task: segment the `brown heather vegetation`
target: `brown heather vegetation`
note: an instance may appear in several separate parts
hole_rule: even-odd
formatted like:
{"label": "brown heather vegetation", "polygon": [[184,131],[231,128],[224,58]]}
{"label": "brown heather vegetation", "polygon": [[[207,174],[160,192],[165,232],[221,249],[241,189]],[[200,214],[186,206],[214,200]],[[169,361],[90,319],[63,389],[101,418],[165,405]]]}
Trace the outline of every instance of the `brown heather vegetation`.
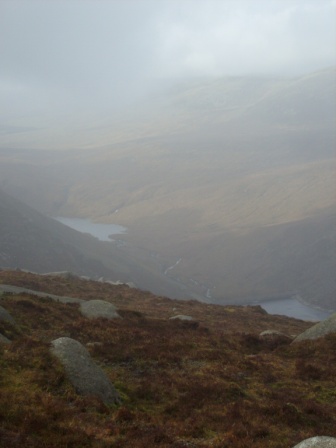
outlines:
{"label": "brown heather vegetation", "polygon": [[[317,435],[336,436],[336,335],[292,345],[282,341],[261,340],[257,335],[263,330],[272,329],[296,336],[312,324],[285,317],[268,315],[259,307],[224,307],[195,302],[171,300],[128,288],[77,279],[35,275],[26,273],[1,271],[0,282],[53,293],[87,299],[102,299],[110,301],[118,307],[123,318],[110,321],[103,319],[89,320],[80,315],[77,304],[64,304],[26,294],[3,294],[0,302],[15,318],[17,327],[0,322],[0,333],[13,340],[12,345],[0,345],[0,447],[122,447],[147,448],[151,447],[276,448],[290,448],[303,439]],[[106,372],[122,397],[122,405],[109,408],[93,397],[78,397],[66,379],[61,365],[49,352],[50,341],[61,336],[72,337],[87,346],[93,358]],[[175,314],[191,314],[196,321],[186,322],[168,319]]]}

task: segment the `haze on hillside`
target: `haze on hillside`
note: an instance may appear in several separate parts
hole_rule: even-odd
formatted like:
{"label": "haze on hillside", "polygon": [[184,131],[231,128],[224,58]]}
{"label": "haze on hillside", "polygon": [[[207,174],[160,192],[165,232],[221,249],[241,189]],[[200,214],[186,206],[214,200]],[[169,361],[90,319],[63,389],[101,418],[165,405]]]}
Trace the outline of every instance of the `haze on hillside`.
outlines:
{"label": "haze on hillside", "polygon": [[[124,0],[116,1],[4,1],[0,3],[2,69],[0,76],[1,123],[0,168],[0,188],[46,215],[89,218],[97,222],[119,224],[127,227],[127,234],[120,236],[118,250],[92,249],[92,256],[117,273],[115,252],[127,279],[159,294],[163,292],[172,297],[191,297],[219,303],[244,303],[267,297],[294,295],[316,306],[336,310],[336,192],[335,178],[336,156],[336,71],[335,0],[329,0],[206,0]],[[32,221],[30,233],[37,234]]]}
{"label": "haze on hillside", "polygon": [[146,96],[176,80],[228,76],[298,76],[335,65],[336,26],[335,22],[336,6],[334,0],[159,0],[101,0],[97,2],[90,0],[45,1],[39,0],[1,0],[0,5],[0,50],[1,68],[0,77],[1,131],[3,144],[10,147],[49,148],[53,149],[92,146],[94,141],[87,142],[78,135],[83,128],[101,126],[103,117],[116,120],[122,109],[128,111],[135,102],[145,101]]}

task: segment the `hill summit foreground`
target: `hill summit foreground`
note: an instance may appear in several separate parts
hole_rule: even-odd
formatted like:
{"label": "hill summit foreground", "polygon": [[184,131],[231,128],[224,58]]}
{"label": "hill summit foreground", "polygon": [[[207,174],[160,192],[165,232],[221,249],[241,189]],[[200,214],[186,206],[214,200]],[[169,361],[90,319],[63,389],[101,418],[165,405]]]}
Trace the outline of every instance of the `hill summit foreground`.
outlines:
{"label": "hill summit foreground", "polygon": [[[16,286],[11,292],[2,292],[0,299],[0,447],[152,447],[291,448],[306,439],[318,436],[336,437],[336,394],[335,390],[336,364],[336,333],[315,339],[292,343],[293,339],[311,327],[312,323],[281,316],[268,315],[261,307],[211,305],[198,302],[173,300],[130,288],[86,280],[71,276],[42,276],[13,271],[0,271],[0,284]],[[92,365],[114,389],[116,398],[113,404],[108,404],[99,396],[80,392],[71,382],[67,370],[51,348],[65,344],[90,358],[85,366]]]}

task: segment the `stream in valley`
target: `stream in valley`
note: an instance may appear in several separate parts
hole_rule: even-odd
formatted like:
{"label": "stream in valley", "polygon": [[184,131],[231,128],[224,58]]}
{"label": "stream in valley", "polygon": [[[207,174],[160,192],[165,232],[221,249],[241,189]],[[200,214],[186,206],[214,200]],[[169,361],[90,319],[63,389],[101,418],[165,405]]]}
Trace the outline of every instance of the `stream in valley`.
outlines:
{"label": "stream in valley", "polygon": [[[294,296],[293,297],[273,298],[256,301],[249,304],[254,305],[260,305],[270,314],[276,314],[283,315],[309,321],[318,321],[326,319],[331,313],[327,311],[318,309],[303,303]],[[103,224],[91,222],[89,219],[69,218],[57,217],[56,220],[74,229],[83,233],[88,233],[102,241],[113,241],[111,235],[123,234],[127,232],[126,228],[122,226],[114,224]],[[176,267],[180,263],[181,259],[179,259],[174,265],[170,266],[165,270],[164,274],[167,275],[169,271]],[[211,296],[208,288],[207,295],[208,300]]]}

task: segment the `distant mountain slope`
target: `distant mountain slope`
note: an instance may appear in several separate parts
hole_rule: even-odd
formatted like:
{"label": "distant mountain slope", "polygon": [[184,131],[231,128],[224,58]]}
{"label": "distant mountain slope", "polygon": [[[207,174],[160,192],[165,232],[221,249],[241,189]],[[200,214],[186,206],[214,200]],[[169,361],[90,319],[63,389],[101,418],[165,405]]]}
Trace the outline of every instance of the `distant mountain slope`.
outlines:
{"label": "distant mountain slope", "polygon": [[[245,303],[251,303],[253,298],[257,299],[263,297],[299,295],[307,302],[315,306],[319,306],[336,310],[336,211],[326,213],[294,222],[285,223],[274,226],[259,227],[248,231],[222,233],[214,237],[202,237],[197,249],[190,243],[188,247],[189,258],[180,263],[175,269],[175,275],[178,276],[192,287],[192,282],[188,281],[193,273],[201,272],[203,273],[193,277],[197,282],[206,277],[208,289],[213,301],[220,303]],[[207,261],[207,267],[199,255],[199,252]]]}
{"label": "distant mountain slope", "polygon": [[161,295],[170,292],[171,296],[192,297],[177,284],[163,275],[141,264],[142,251],[136,251],[133,255],[111,243],[101,242],[89,235],[78,232],[64,225],[53,219],[47,217],[0,190],[0,268],[14,268],[25,269],[41,273],[57,271],[68,271],[81,275],[97,278],[103,277],[107,280],[117,280],[136,283],[139,288],[151,290]]}
{"label": "distant mountain slope", "polygon": [[85,252],[96,243],[86,236],[74,231],[51,219],[44,216],[0,190],[0,266],[23,268],[38,272],[59,271],[69,270],[84,275],[100,276],[113,274],[103,264],[96,259],[88,257]]}
{"label": "distant mountain slope", "polygon": [[130,230],[121,238],[126,244],[119,257],[127,256],[127,267],[132,259],[132,271],[147,289],[159,288],[167,283],[166,295],[195,294],[206,300],[224,301],[232,299],[280,294],[293,289],[313,304],[336,308],[334,275],[336,191],[336,69],[332,68],[293,79],[283,78],[232,77],[184,82],[167,89],[118,120],[106,116],[77,133],[86,149],[57,152],[0,149],[0,187],[44,212],[53,216],[89,217],[99,222],[122,224]]}

